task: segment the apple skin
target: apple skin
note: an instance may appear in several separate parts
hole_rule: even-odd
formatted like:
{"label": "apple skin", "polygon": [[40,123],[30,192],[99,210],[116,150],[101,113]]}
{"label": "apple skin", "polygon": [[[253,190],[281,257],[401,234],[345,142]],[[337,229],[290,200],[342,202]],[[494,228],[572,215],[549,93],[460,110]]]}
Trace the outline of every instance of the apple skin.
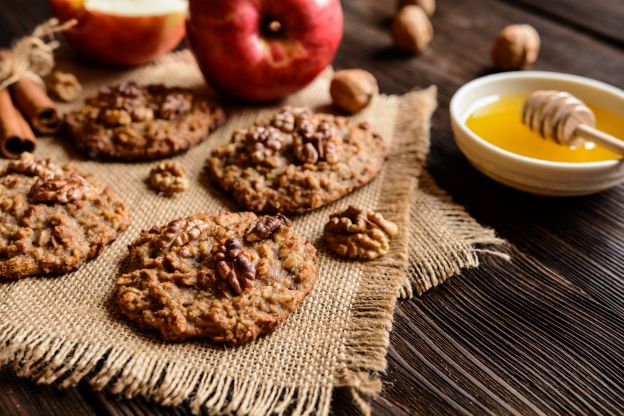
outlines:
{"label": "apple skin", "polygon": [[182,12],[169,13],[165,15],[144,16],[130,16],[116,15],[87,10],[83,6],[85,0],[50,0],[50,6],[54,14],[59,20],[63,21],[75,18],[79,22],[76,26],[65,33],[66,38],[79,52],[100,63],[115,66],[133,66],[142,65],[153,61],[165,53],[170,51],[176,47],[184,37],[186,13]]}
{"label": "apple skin", "polygon": [[[343,15],[340,0],[190,0],[187,24],[187,37],[189,44],[208,83],[222,93],[234,98],[250,102],[265,102],[278,100],[301,89],[312,81],[332,60],[342,37],[343,25]],[[271,21],[279,22],[281,29],[277,35],[267,30]]]}

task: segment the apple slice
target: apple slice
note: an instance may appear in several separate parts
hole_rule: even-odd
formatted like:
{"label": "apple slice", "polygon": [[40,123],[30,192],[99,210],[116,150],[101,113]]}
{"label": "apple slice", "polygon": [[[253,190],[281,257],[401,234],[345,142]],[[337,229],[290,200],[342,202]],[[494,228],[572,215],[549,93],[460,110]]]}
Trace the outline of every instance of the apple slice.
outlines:
{"label": "apple slice", "polygon": [[101,63],[119,66],[130,66],[148,63],[176,47],[185,35],[185,20],[188,6],[186,0],[50,0],[50,5],[55,16],[62,21],[76,19],[79,24],[66,33],[67,40],[81,53]]}

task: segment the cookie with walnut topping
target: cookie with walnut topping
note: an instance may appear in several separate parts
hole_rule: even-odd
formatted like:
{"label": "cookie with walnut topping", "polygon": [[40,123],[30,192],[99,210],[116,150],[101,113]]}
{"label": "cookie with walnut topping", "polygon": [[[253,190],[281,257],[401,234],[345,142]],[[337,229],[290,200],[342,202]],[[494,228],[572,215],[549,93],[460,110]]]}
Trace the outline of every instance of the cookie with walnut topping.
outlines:
{"label": "cookie with walnut topping", "polygon": [[83,106],[66,117],[67,131],[77,148],[92,158],[113,159],[132,161],[137,160],[147,160],[169,156],[185,151],[201,142],[224,121],[224,113],[221,107],[202,98],[190,90],[181,88],[169,88],[162,85],[140,86],[132,81],[102,88],[96,95],[88,99]]}
{"label": "cookie with walnut topping", "polygon": [[284,216],[258,216],[249,212],[236,213],[220,212],[211,214],[198,214],[155,227],[142,233],[129,247],[129,270],[117,280],[116,301],[122,313],[137,325],[158,331],[163,338],[169,340],[182,340],[190,338],[204,338],[231,344],[241,344],[255,340],[258,336],[270,332],[293,312],[314,287],[318,272],[315,247],[294,233],[290,221]]}
{"label": "cookie with walnut topping", "polygon": [[215,149],[208,160],[206,168],[208,176],[225,191],[229,193],[242,205],[250,211],[272,213],[276,212],[299,213],[313,210],[338,199],[371,181],[380,173],[385,159],[385,149],[383,139],[366,123],[353,123],[347,118],[323,114],[316,114],[307,109],[284,107],[270,119],[258,122],[252,127],[235,131],[231,143]]}
{"label": "cookie with walnut topping", "polygon": [[83,175],[68,165],[57,165],[49,160],[38,160],[26,154],[22,159],[9,162],[0,173],[0,279],[16,279],[31,276],[64,273],[74,270],[87,260],[98,256],[107,244],[114,240],[129,225],[129,213],[124,203],[107,186],[88,175]]}

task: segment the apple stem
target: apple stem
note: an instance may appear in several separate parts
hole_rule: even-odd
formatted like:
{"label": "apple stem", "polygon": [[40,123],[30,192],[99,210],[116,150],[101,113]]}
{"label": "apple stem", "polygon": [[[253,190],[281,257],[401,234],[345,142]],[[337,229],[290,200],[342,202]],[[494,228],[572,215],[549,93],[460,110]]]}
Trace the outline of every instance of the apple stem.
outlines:
{"label": "apple stem", "polygon": [[270,22],[268,27],[270,32],[277,34],[281,31],[281,23],[277,21],[274,21]]}
{"label": "apple stem", "polygon": [[263,20],[263,30],[266,36],[271,36],[273,37],[281,35],[283,28],[282,23],[269,17]]}

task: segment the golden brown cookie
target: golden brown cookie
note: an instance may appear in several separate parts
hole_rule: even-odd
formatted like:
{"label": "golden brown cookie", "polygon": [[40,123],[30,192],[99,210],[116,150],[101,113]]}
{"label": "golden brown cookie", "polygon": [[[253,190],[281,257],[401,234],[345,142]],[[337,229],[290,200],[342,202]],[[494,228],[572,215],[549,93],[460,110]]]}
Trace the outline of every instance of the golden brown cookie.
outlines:
{"label": "golden brown cookie", "polygon": [[37,160],[26,154],[22,160],[10,161],[0,173],[0,279],[16,279],[30,276],[63,273],[76,269],[84,262],[99,255],[107,244],[114,240],[129,225],[129,213],[123,202],[106,186],[89,175],[83,175],[70,166],[57,166],[49,160]]}
{"label": "golden brown cookie", "polygon": [[313,113],[307,109],[284,107],[270,119],[258,122],[250,128],[235,131],[231,143],[220,147],[213,151],[207,162],[207,173],[210,179],[235,198],[242,205],[251,211],[272,213],[277,212],[298,213],[312,210],[334,201],[371,181],[380,173],[385,159],[385,148],[383,140],[367,123],[354,124],[348,118]]}
{"label": "golden brown cookie", "polygon": [[258,336],[270,332],[292,312],[296,309],[313,288],[317,277],[316,250],[311,244],[295,235],[288,219],[282,216],[257,216],[250,212],[238,213],[221,212],[212,214],[199,214],[175,220],[164,226],[157,226],[145,232],[130,245],[129,269],[117,282],[116,301],[123,314],[140,326],[157,330],[166,340],[182,340],[190,338],[208,338],[215,341],[238,344],[255,340]]}
{"label": "golden brown cookie", "polygon": [[223,111],[218,105],[209,102],[188,89],[170,88],[160,85],[140,86],[133,82],[125,82],[120,84],[103,88],[94,97],[88,98],[84,106],[66,116],[67,130],[77,148],[92,158],[129,160],[146,160],[170,156],[184,151],[200,143],[214,130],[223,123],[225,117]]}

